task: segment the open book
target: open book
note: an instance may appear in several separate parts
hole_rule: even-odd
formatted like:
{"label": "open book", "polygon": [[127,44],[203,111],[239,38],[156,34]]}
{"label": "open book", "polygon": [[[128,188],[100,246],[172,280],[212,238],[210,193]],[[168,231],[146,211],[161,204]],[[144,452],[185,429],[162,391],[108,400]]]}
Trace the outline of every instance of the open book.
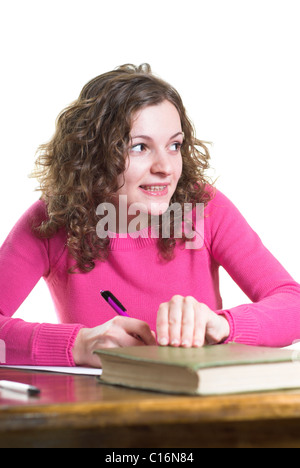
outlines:
{"label": "open book", "polygon": [[103,371],[100,381],[111,384],[170,393],[176,393],[206,395],[249,392],[294,388],[300,387],[300,368],[299,353],[291,350],[284,350],[275,348],[255,347],[237,344],[226,344],[194,349],[163,347],[141,347],[121,348],[95,351],[102,363]]}

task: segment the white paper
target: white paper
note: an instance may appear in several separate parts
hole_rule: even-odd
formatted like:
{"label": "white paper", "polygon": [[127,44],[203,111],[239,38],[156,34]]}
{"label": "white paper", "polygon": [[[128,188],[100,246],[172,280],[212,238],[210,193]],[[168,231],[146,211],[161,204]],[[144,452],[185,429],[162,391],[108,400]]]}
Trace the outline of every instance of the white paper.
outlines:
{"label": "white paper", "polygon": [[61,373],[67,374],[82,375],[91,375],[98,376],[102,374],[102,369],[95,368],[77,367],[70,367],[48,366],[20,366],[0,365],[0,368],[9,368],[23,370],[29,370],[33,371]]}

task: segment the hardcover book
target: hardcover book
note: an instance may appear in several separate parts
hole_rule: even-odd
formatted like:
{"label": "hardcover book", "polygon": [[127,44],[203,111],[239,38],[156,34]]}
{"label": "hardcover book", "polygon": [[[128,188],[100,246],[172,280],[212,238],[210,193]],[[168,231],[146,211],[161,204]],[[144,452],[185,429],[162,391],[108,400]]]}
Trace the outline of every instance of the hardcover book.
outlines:
{"label": "hardcover book", "polygon": [[276,348],[256,347],[231,343],[222,345],[209,346],[188,349],[184,348],[149,346],[141,346],[125,348],[95,350],[101,361],[103,371],[99,381],[104,383],[160,392],[197,395],[210,395],[266,391],[295,388],[300,388],[300,363],[298,353],[294,351]]}

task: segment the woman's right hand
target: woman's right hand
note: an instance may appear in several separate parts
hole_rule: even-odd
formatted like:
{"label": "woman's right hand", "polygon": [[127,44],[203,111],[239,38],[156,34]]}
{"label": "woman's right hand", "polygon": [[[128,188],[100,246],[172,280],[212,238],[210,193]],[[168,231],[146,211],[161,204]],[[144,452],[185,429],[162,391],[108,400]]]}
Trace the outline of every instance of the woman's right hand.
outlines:
{"label": "woman's right hand", "polygon": [[156,341],[155,336],[147,323],[134,318],[115,316],[112,320],[94,328],[82,328],[79,332],[76,338],[73,349],[73,358],[76,366],[101,367],[100,357],[92,353],[97,349],[133,346],[156,345]]}

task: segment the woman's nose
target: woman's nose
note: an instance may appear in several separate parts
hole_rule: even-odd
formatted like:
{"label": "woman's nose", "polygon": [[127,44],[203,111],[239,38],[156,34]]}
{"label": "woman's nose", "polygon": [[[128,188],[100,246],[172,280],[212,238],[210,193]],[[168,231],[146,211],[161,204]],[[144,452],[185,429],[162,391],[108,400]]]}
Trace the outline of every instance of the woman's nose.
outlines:
{"label": "woman's nose", "polygon": [[158,150],[153,157],[153,159],[151,167],[151,172],[154,173],[160,173],[166,175],[167,175],[171,174],[172,170],[172,166],[171,162],[170,157],[165,151],[161,150]]}

